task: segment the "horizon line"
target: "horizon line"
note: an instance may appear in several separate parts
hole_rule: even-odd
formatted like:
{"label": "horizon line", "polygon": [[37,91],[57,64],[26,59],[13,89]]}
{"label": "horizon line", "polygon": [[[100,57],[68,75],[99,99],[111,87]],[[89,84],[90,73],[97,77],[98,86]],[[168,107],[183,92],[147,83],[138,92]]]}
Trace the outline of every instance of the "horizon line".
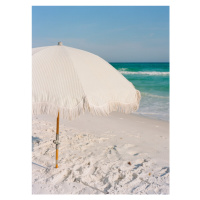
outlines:
{"label": "horizon line", "polygon": [[106,62],[113,63],[171,63],[168,61],[136,61],[138,62],[132,61],[127,61],[129,62],[125,61],[119,61],[121,62],[112,61],[108,61]]}

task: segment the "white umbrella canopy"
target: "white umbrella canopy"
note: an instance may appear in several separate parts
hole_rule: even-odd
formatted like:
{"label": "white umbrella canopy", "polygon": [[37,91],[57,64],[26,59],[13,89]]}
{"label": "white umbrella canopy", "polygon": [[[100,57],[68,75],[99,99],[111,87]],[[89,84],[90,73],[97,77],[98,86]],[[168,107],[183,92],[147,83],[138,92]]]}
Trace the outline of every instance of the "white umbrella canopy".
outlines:
{"label": "white umbrella canopy", "polygon": [[50,46],[35,48],[32,49],[32,101],[33,109],[32,107],[33,114],[50,114],[57,117],[59,112],[60,117],[66,119],[70,120],[74,119],[82,113],[86,111],[96,115],[107,115],[113,111],[118,111],[126,113],[130,113],[138,109],[141,96],[139,91],[135,89],[132,83],[127,80],[123,75],[107,62],[98,56],[88,52],[65,46],[64,47],[60,41],[57,46]]}
{"label": "white umbrella canopy", "polygon": [[120,111],[126,113],[130,113],[138,109],[141,96],[139,91],[135,89],[135,87],[113,67],[103,59],[91,53],[81,50],[65,46],[64,47],[60,41],[57,46],[52,46],[33,48],[32,53],[32,99],[33,109],[32,107],[33,114],[50,114],[57,117],[56,134],[56,140],[52,141],[56,144],[56,168],[58,168],[58,158],[59,136],[59,117],[71,120],[74,119],[82,113],[88,111],[97,115],[107,115],[113,111]]}

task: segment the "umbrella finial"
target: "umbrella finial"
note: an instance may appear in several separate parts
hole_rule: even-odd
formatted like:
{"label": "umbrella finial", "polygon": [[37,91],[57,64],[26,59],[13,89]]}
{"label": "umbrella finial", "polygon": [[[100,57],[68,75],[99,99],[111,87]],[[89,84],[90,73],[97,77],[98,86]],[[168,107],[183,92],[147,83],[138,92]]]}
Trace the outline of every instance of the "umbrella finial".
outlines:
{"label": "umbrella finial", "polygon": [[61,46],[62,46],[62,42],[58,42],[58,45]]}

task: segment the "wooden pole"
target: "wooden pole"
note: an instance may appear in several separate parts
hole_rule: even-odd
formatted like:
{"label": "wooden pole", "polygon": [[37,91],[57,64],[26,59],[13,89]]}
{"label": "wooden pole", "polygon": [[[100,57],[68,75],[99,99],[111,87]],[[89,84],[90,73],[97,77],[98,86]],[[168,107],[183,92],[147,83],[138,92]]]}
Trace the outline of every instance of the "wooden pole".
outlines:
{"label": "wooden pole", "polygon": [[58,144],[59,138],[59,111],[58,113],[57,120],[56,133],[56,168],[58,168],[58,152],[59,142]]}

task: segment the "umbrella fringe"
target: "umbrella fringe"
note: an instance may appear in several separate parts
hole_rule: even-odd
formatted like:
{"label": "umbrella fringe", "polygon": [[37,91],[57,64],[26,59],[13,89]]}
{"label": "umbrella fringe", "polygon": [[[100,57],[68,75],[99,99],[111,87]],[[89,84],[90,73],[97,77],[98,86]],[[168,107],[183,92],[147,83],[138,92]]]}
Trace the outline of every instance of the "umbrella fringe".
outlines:
{"label": "umbrella fringe", "polygon": [[130,103],[114,102],[114,101],[106,103],[106,104],[99,106],[89,104],[89,108],[88,109],[91,114],[101,116],[106,116],[110,114],[112,112],[116,111],[121,112],[127,114],[137,111],[138,107],[139,109],[140,98],[141,100],[141,95],[139,91],[137,89],[136,91],[136,96],[133,97],[133,99],[132,103]]}
{"label": "umbrella fringe", "polygon": [[93,105],[85,96],[82,100],[76,107],[72,108],[60,107],[56,105],[45,102],[43,103],[33,103],[33,106],[32,111],[34,115],[45,114],[49,114],[55,116],[56,118],[59,110],[60,117],[64,119],[72,120],[77,118],[78,116],[88,110],[91,114],[99,116],[106,116],[110,113],[114,111],[122,112],[127,114],[136,111],[139,107],[141,96],[140,92],[137,89],[135,95],[133,99],[132,103],[128,103],[116,102],[112,101],[107,103],[103,105]]}

